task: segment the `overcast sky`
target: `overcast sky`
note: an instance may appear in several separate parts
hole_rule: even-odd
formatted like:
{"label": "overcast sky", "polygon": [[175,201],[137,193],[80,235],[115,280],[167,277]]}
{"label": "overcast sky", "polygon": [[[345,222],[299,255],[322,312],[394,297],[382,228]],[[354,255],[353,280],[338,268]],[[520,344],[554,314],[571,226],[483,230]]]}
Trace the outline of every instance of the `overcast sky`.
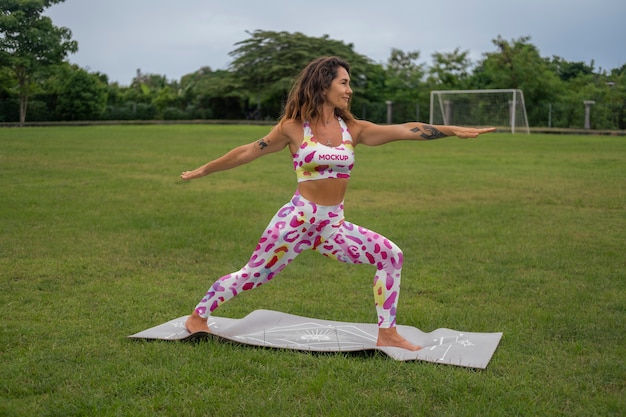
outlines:
{"label": "overcast sky", "polygon": [[469,51],[473,62],[481,59],[484,53],[497,51],[492,42],[499,35],[509,41],[530,35],[530,43],[537,47],[542,57],[558,56],[572,62],[595,63],[595,68],[609,70],[621,67],[626,61],[626,0],[575,1],[571,0],[456,0],[423,2],[416,0],[318,0],[309,2],[269,0],[258,1],[252,0],[66,0],[43,12],[52,18],[54,25],[69,27],[80,50],[69,57],[69,61],[93,72],[101,72],[123,85],[129,85],[139,68],[144,73],[163,75],[169,80],[176,80],[205,66],[216,69],[227,69],[232,59],[227,53],[236,48],[234,44],[250,37],[245,31],[262,30],[300,32],[308,36],[317,37],[327,34],[330,38],[353,44],[355,51],[379,63],[386,63],[392,48],[421,52],[419,61],[430,65],[432,52],[450,52],[457,48]]}

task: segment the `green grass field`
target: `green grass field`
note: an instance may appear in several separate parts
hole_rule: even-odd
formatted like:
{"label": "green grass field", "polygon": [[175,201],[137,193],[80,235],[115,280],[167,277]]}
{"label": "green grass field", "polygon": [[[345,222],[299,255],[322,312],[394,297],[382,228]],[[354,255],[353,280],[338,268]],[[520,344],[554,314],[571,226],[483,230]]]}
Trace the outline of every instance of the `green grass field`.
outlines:
{"label": "green grass field", "polygon": [[[287,150],[240,168],[184,184],[177,175],[198,166],[235,146],[263,136],[268,127],[195,125],[1,129],[0,139],[0,416],[624,416],[626,405],[626,139],[617,137],[519,135],[495,134],[465,141],[452,138],[432,142],[396,143],[377,148],[357,147],[357,163],[346,200],[346,217],[392,238],[404,250],[405,258],[398,322],[429,331],[442,327],[479,332],[503,331],[504,336],[488,368],[483,371],[419,362],[396,362],[383,355],[315,354],[240,346],[211,340],[194,344],[127,340],[126,336],[190,312],[215,278],[242,267],[269,219],[292,195],[296,184]],[[326,319],[374,323],[371,267],[339,264],[308,251],[268,285],[235,298],[218,311],[220,316],[241,317],[258,308]]]}

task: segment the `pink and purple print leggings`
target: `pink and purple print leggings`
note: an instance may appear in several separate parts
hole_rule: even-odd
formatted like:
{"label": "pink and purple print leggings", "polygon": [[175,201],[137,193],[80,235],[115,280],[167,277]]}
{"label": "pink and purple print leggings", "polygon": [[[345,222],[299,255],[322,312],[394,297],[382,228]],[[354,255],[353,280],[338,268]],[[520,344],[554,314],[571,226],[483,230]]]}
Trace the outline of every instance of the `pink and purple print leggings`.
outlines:
{"label": "pink and purple print leggings", "polygon": [[396,308],[399,294],[403,256],[401,250],[393,242],[374,232],[344,220],[343,204],[332,206],[321,206],[309,201],[296,192],[291,201],[282,207],[276,214],[264,232],[248,263],[239,271],[224,276],[215,282],[195,309],[200,316],[207,317],[222,304],[241,292],[255,288],[271,280],[303,251],[309,249],[315,250],[326,256],[348,263],[374,265],[377,269],[374,279],[374,296],[378,319],[378,326],[384,328],[394,327],[396,323]]}

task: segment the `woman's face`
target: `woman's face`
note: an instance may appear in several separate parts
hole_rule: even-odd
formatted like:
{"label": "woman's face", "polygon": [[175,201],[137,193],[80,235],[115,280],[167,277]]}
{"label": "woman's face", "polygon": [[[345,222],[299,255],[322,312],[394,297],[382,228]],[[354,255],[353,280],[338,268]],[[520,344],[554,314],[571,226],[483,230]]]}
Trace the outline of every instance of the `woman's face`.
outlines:
{"label": "woman's face", "polygon": [[350,77],[346,69],[340,66],[337,71],[337,75],[333,80],[329,88],[325,92],[326,103],[343,110],[348,108],[350,99],[352,94],[352,90],[350,87]]}

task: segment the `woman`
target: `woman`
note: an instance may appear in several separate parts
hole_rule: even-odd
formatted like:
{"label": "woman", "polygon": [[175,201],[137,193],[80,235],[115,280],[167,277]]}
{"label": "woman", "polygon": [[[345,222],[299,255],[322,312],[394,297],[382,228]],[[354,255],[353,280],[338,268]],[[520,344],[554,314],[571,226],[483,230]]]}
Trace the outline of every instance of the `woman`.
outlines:
{"label": "woman", "polygon": [[399,140],[428,140],[451,136],[471,138],[496,129],[492,128],[479,129],[450,126],[433,126],[417,122],[398,125],[379,125],[355,119],[349,109],[351,96],[349,64],[336,57],[322,57],[310,63],[299,75],[288,98],[283,115],[278,123],[267,136],[255,142],[235,148],[224,155],[192,171],[182,172],[181,179],[188,180],[240,166],[267,154],[280,151],[288,146],[293,159],[298,185],[294,197],[278,211],[267,227],[249,261],[242,269],[218,279],[212,286],[187,320],[186,325],[190,332],[209,331],[207,320],[210,314],[222,304],[242,291],[257,287],[270,280],[283,269],[303,250],[311,249],[343,262],[375,265],[377,270],[374,279],[374,295],[378,321],[378,346],[392,346],[415,351],[421,348],[405,339],[396,331],[396,308],[398,301],[403,254],[395,244],[381,235],[346,221],[343,215],[343,202],[355,156],[354,149],[357,145],[376,146]]}

